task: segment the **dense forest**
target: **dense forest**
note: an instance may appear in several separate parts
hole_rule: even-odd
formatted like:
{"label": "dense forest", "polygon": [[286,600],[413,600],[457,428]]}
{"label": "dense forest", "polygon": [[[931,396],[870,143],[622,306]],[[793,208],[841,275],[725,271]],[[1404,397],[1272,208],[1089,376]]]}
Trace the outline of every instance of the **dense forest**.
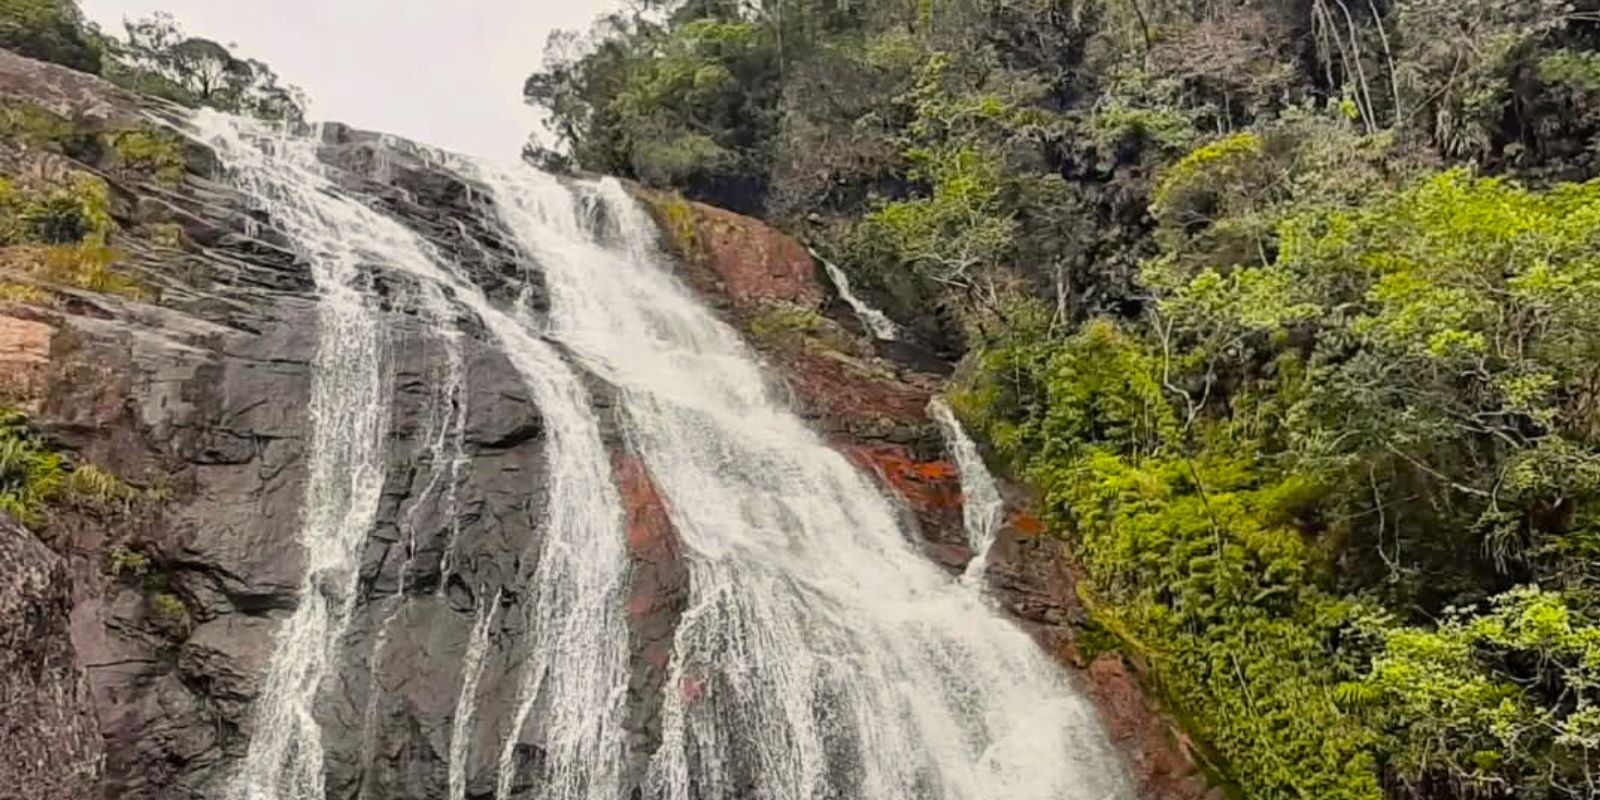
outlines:
{"label": "dense forest", "polygon": [[1009,471],[1036,488],[1082,569],[1098,642],[1140,658],[1224,785],[1247,798],[1552,798],[1600,796],[1600,270],[1600,15],[1592,0],[692,0],[643,4],[551,41],[546,67],[526,81],[526,98],[547,110],[557,146],[528,153],[550,166],[617,174],[773,220],[845,267],[896,315],[963,358],[955,401]]}
{"label": "dense forest", "polygon": [[[554,146],[527,153],[548,167],[611,173],[772,220],[838,263],[922,338],[961,358],[953,405],[1011,474],[1034,487],[1085,578],[1079,588],[1094,615],[1083,640],[1137,657],[1228,791],[1245,798],[1572,798],[1600,796],[1600,180],[1600,0],[650,0],[551,41],[546,67],[526,80],[527,100],[547,110]],[[86,24],[71,0],[0,0],[0,47],[72,66],[179,103],[297,121],[304,101],[267,67],[155,17],[112,37]],[[0,183],[5,241],[94,245],[104,224],[95,188],[33,198]],[[18,436],[0,460],[0,478],[40,469],[41,451]],[[170,145],[143,139],[119,143],[124,158],[174,166]],[[33,124],[8,109],[6,125]]]}

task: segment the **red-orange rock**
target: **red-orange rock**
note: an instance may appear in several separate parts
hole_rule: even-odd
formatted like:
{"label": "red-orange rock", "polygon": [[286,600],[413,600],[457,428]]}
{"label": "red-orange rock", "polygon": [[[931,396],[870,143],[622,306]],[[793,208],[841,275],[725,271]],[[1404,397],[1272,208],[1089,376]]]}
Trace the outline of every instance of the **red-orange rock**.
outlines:
{"label": "red-orange rock", "polygon": [[674,247],[694,268],[688,277],[698,290],[725,298],[740,308],[772,301],[782,301],[809,308],[818,307],[826,297],[816,264],[803,244],[759,220],[668,194],[636,187],[634,191],[644,199],[670,237]]}
{"label": "red-orange rock", "polygon": [[[635,456],[620,456],[615,460],[614,472],[625,515],[625,530],[628,549],[636,563],[635,575],[626,607],[629,619],[642,621],[670,605],[682,593],[686,579],[679,555],[679,547],[665,502],[641,460]],[[654,632],[645,639],[659,638],[659,632]]]}
{"label": "red-orange rock", "polygon": [[43,394],[50,363],[51,341],[56,329],[48,324],[0,314],[0,402],[28,406]]}
{"label": "red-orange rock", "polygon": [[836,419],[921,424],[927,421],[926,408],[933,393],[927,388],[872,369],[868,364],[836,353],[809,351],[774,353],[773,360],[799,398],[810,411]]}

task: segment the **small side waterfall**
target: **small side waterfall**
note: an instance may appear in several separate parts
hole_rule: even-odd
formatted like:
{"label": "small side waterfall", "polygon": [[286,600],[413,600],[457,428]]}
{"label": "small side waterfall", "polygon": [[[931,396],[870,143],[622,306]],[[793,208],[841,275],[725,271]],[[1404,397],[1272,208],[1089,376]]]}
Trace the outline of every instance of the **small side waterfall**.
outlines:
{"label": "small side waterfall", "polygon": [[887,341],[897,341],[900,337],[900,331],[897,325],[885,314],[864,301],[854,293],[848,277],[841,268],[820,256],[813,250],[810,255],[821,263],[840,296],[852,309],[871,335],[880,340]]}
{"label": "small side waterfall", "polygon": [[479,616],[472,633],[463,661],[462,672],[463,676],[452,719],[448,761],[448,800],[464,800],[466,793],[466,764],[475,714],[477,694],[489,641],[490,630],[502,596],[497,592],[491,601],[479,609]]}
{"label": "small side waterfall", "polygon": [[988,469],[980,452],[946,402],[939,397],[929,403],[929,415],[940,427],[948,450],[956,462],[963,492],[963,519],[969,547],[974,555],[963,576],[965,582],[980,585],[988,563],[989,552],[1004,521],[1004,502],[995,479]]}

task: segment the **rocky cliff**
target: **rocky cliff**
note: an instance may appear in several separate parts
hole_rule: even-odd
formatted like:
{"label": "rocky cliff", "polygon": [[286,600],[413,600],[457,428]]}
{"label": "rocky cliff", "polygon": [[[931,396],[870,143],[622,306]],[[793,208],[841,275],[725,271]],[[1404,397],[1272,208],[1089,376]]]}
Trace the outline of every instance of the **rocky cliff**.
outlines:
{"label": "rocky cliff", "polygon": [[[5,243],[0,256],[0,405],[27,413],[32,436],[63,456],[63,473],[110,475],[100,503],[56,492],[45,513],[25,527],[0,518],[0,732],[9,744],[0,755],[0,797],[213,798],[249,740],[250,713],[278,627],[296,605],[306,566],[297,540],[303,491],[316,294],[307,268],[246,199],[226,188],[209,153],[164,131],[173,113],[78,73],[0,53],[0,164],[9,180],[40,196],[93,185],[102,240],[75,245],[70,270],[48,245]],[[539,412],[502,354],[468,323],[465,337],[441,340],[408,285],[380,285],[393,358],[382,367],[394,399],[382,503],[364,558],[354,618],[318,714],[327,747],[330,797],[427,798],[445,796],[451,727],[468,640],[479,623],[489,626],[466,778],[468,797],[493,795],[495,756],[517,684],[522,561],[537,542],[543,428]],[[875,345],[826,286],[803,246],[752,219],[662,196],[649,196],[687,280],[745,332],[792,391],[796,407],[896,496],[930,556],[954,570],[966,564],[959,481],[925,412],[944,366],[914,345]],[[1107,656],[1082,665],[1072,630],[1081,615],[1062,548],[1028,513],[1025,495],[1016,491],[990,573],[1002,603],[1077,672],[1100,705],[1149,795],[1199,797],[1204,785],[1126,665]],[[490,295],[511,293],[520,270],[480,193],[406,143],[330,126],[321,155],[343,186],[398,219],[468,269]],[[663,687],[672,631],[685,602],[687,577],[662,499],[624,440],[610,433],[616,480],[624,499],[634,571],[627,610],[634,653],[628,724],[635,754],[653,749],[663,688],[693,694],[697,686]],[[539,759],[530,745],[515,757]]]}

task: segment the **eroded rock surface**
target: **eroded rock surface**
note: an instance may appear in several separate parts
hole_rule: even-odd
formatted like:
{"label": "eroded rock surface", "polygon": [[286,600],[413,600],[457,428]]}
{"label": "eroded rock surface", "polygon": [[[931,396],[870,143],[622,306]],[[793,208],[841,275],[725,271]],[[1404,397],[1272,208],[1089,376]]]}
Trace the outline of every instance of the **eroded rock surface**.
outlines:
{"label": "eroded rock surface", "polygon": [[41,800],[69,800],[89,796],[98,789],[102,755],[98,726],[81,663],[70,636],[69,623],[72,600],[70,576],[65,561],[31,533],[0,512],[0,743],[0,798],[37,798]]}

